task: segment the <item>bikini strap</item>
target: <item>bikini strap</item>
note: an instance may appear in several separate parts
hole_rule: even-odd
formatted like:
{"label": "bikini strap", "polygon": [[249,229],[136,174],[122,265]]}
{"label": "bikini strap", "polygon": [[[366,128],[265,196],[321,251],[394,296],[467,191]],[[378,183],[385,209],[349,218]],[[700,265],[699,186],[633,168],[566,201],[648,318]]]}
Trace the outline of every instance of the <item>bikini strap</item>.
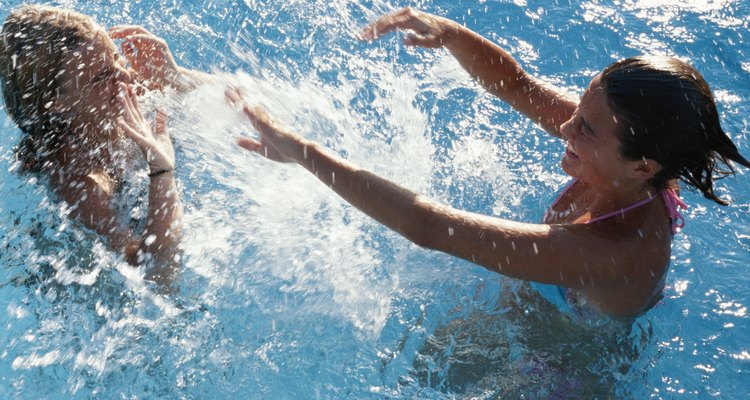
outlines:
{"label": "bikini strap", "polygon": [[688,206],[685,202],[681,200],[674,189],[665,189],[660,192],[669,214],[673,235],[680,231],[684,227],[685,223],[684,218],[677,208],[680,208],[687,211]]}
{"label": "bikini strap", "polygon": [[543,217],[543,221],[547,221],[553,209],[559,202],[566,193],[577,183],[578,179],[574,178],[558,195],[547,210],[545,212]]}
{"label": "bikini strap", "polygon": [[[670,220],[672,233],[673,235],[679,232],[685,226],[685,219],[679,211],[679,209],[687,210],[688,206],[685,202],[681,200],[674,189],[664,189],[659,192],[666,206]],[[619,215],[623,215],[629,211],[642,206],[652,201],[659,196],[653,195],[645,199],[638,201],[623,208],[595,217],[585,223],[588,224],[600,221]],[[575,178],[557,197],[552,204],[547,210],[544,215],[544,221],[546,221],[554,207],[567,192],[579,181]]]}
{"label": "bikini strap", "polygon": [[589,220],[586,224],[594,223],[600,221],[605,220],[614,216],[623,215],[627,212],[634,209],[642,206],[654,200],[658,196],[654,195],[631,204],[625,207],[596,217]]}

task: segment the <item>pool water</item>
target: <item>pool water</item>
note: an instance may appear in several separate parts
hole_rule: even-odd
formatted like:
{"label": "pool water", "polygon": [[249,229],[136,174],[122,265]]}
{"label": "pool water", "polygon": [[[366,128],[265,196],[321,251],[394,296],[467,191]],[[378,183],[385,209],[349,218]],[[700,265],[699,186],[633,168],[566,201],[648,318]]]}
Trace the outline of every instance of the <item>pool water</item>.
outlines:
{"label": "pool water", "polygon": [[[243,88],[252,102],[264,105],[278,120],[353,162],[417,191],[463,209],[528,222],[538,221],[566,180],[559,166],[563,145],[476,86],[446,52],[403,48],[396,34],[374,43],[358,42],[354,35],[367,21],[405,5],[415,6],[459,21],[506,47],[531,71],[579,96],[596,73],[616,59],[642,53],[674,55],[689,61],[703,73],[718,99],[724,127],[743,153],[750,156],[750,3],[743,1],[632,0],[612,1],[444,1],[292,0],[121,1],[95,2],[70,0],[52,3],[90,14],[102,25],[137,23],[166,38],[180,65],[218,74],[218,81],[183,96],[152,94],[143,100],[146,110],[167,106],[178,159],[177,177],[185,207],[184,260],[176,291],[165,296],[143,281],[142,272],[128,266],[97,237],[66,216],[70,213],[34,178],[17,174],[12,150],[21,132],[0,112],[0,338],[0,398],[38,399],[265,398],[743,398],[750,395],[750,294],[750,188],[746,171],[720,182],[717,192],[735,201],[723,208],[688,190],[682,196],[690,206],[684,231],[676,236],[664,301],[631,325],[574,321],[519,283],[460,260],[418,248],[349,207],[302,168],[272,163],[237,149],[234,139],[254,133],[223,100],[223,88],[230,82]],[[0,0],[0,17],[23,2]]]}

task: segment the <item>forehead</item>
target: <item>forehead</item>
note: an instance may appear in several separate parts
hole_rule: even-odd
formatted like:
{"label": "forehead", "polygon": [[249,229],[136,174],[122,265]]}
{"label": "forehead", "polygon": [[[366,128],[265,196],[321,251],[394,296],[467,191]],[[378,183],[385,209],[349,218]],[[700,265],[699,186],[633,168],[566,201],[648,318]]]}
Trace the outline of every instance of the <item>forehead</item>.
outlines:
{"label": "forehead", "polygon": [[58,77],[60,83],[60,87],[64,92],[71,87],[76,88],[81,85],[85,85],[103,71],[113,66],[117,61],[118,56],[117,49],[113,42],[101,27],[94,31],[84,40],[82,44],[68,52],[64,57]]}
{"label": "forehead", "polygon": [[601,84],[600,75],[596,75],[590,82],[588,87],[584,93],[581,99],[581,103],[598,103],[606,99],[606,94]]}
{"label": "forehead", "polygon": [[104,68],[112,64],[116,58],[117,50],[113,42],[101,27],[91,33],[80,45],[67,53],[64,58],[61,69],[65,72],[77,75],[95,72],[92,70]]}
{"label": "forehead", "polygon": [[609,106],[607,94],[604,88],[602,87],[599,75],[598,75],[592,79],[589,86],[583,95],[578,106],[582,109],[586,109],[590,115],[591,114],[590,118],[594,118],[594,115],[599,116],[605,114],[612,119],[613,113],[612,109]]}

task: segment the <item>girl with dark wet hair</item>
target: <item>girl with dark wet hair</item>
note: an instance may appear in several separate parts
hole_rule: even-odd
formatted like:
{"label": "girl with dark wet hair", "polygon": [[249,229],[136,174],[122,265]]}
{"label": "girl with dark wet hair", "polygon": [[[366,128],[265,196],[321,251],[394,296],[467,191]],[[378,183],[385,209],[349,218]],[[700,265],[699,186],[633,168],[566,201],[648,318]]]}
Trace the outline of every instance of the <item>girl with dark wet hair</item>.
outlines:
{"label": "girl with dark wet hair", "polygon": [[750,168],[750,162],[743,157],[721,127],[717,108],[710,88],[700,73],[687,63],[674,58],[641,56],[618,61],[607,67],[601,74],[601,81],[611,108],[622,123],[615,133],[620,141],[620,152],[628,159],[646,158],[655,160],[661,167],[652,179],[654,187],[661,188],[676,184],[672,180],[679,179],[702,192],[705,197],[725,206],[727,202],[714,195],[713,185],[715,178],[734,173],[733,162]]}
{"label": "girl with dark wet hair", "polygon": [[448,49],[470,75],[488,90],[567,143],[561,166],[573,179],[538,224],[516,222],[453,209],[412,192],[378,176],[358,168],[327,152],[323,147],[277,125],[261,109],[249,107],[236,90],[227,90],[228,100],[240,106],[260,135],[259,140],[241,139],[239,145],[275,161],[299,163],[353,205],[418,245],[464,258],[496,272],[535,283],[542,293],[556,289],[546,296],[575,315],[606,315],[630,319],[650,309],[661,296],[670,258],[672,236],[684,224],[678,210],[684,206],[678,195],[678,180],[698,189],[707,197],[721,204],[727,203],[715,195],[713,185],[715,178],[733,172],[732,162],[749,168],[749,164],[720,127],[717,110],[708,85],[697,71],[679,59],[660,57],[638,57],[616,62],[594,78],[579,102],[527,73],[508,52],[454,21],[407,8],[376,20],[360,34],[363,39],[372,40],[397,29],[409,30],[405,45]]}
{"label": "girl with dark wet hair", "polygon": [[[38,174],[70,208],[71,214],[89,228],[106,237],[111,246],[123,252],[127,261],[135,265],[154,262],[147,277],[158,282],[168,282],[179,257],[178,243],[180,232],[182,209],[173,174],[175,163],[174,151],[166,127],[166,114],[158,112],[154,132],[142,114],[134,89],[188,88],[204,78],[200,74],[177,67],[165,42],[139,26],[119,26],[107,32],[89,17],[78,13],[46,6],[28,5],[11,11],[0,32],[0,82],[7,112],[24,134],[16,150],[21,172]],[[143,152],[149,184],[147,224],[139,235],[121,218],[116,201],[127,172],[136,165],[128,149],[133,141]],[[121,56],[112,38],[121,39],[125,57]]]}

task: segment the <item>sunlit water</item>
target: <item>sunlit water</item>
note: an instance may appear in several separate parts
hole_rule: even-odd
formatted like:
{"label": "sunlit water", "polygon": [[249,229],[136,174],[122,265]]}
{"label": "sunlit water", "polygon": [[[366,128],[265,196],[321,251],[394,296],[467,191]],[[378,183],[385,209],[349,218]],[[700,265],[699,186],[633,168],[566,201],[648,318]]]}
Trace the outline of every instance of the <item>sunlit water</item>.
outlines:
{"label": "sunlit water", "polygon": [[[15,173],[12,149],[20,135],[3,111],[0,115],[0,376],[0,398],[461,398],[475,396],[482,398],[741,398],[750,394],[750,326],[747,315],[750,254],[750,191],[746,172],[721,183],[719,190],[736,200],[730,207],[719,207],[688,191],[683,195],[691,207],[684,232],[675,238],[666,299],[631,327],[577,323],[515,282],[451,257],[418,249],[347,205],[300,167],[275,164],[236,149],[235,138],[252,132],[222,98],[228,81],[243,87],[252,102],[263,104],[278,120],[354,162],[419,192],[461,208],[523,221],[536,222],[566,180],[557,164],[563,146],[473,84],[447,52],[405,50],[395,35],[375,43],[358,43],[353,34],[369,20],[404,5],[415,5],[462,22],[507,47],[530,70],[579,95],[593,75],[615,59],[645,52],[680,56],[702,71],[716,93],[726,130],[747,156],[750,119],[750,7],[746,1],[423,1],[409,4],[377,1],[226,1],[180,2],[59,2],[94,16],[101,24],[140,23],[167,39],[181,65],[222,75],[218,82],[182,96],[154,95],[144,100],[146,109],[167,105],[178,158],[177,177],[185,207],[185,255],[176,293],[160,295],[95,236],[67,217],[67,212],[41,183]],[[20,1],[0,1],[1,17]]]}

